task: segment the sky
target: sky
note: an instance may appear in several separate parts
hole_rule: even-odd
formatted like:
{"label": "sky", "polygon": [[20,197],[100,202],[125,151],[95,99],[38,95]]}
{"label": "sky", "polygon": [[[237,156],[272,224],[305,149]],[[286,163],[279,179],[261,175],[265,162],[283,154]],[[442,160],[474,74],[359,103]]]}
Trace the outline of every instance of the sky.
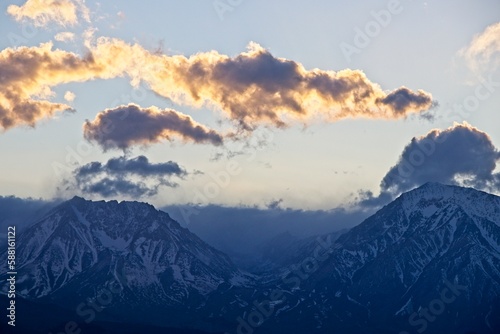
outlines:
{"label": "sky", "polygon": [[430,181],[469,186],[493,193],[500,194],[500,2],[495,0],[465,1],[289,1],[234,0],[136,1],[31,0],[1,2],[0,27],[0,195],[49,199],[78,195],[90,199],[140,200],[160,206],[192,203],[206,205],[276,207],[306,210],[325,210],[343,207],[376,207],[417,186]]}

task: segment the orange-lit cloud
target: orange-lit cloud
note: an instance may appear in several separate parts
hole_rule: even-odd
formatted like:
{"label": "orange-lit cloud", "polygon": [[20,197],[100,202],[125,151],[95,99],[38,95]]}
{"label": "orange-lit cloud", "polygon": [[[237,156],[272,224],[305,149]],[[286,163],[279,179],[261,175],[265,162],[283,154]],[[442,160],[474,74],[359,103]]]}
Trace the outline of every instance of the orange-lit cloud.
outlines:
{"label": "orange-lit cloud", "polygon": [[95,42],[85,41],[90,53],[84,57],[58,49],[54,50],[50,43],[35,47],[10,48],[0,51],[0,126],[5,129],[20,125],[33,125],[40,119],[69,108],[66,104],[49,102],[52,95],[51,87],[68,82],[82,82],[98,78],[107,79],[119,76],[129,76],[132,85],[146,83],[156,93],[178,103],[196,107],[207,106],[220,110],[229,118],[247,130],[261,124],[271,124],[277,126],[285,126],[295,121],[306,122],[316,118],[327,121],[334,121],[345,118],[397,119],[428,110],[433,104],[432,95],[421,90],[413,91],[403,86],[387,93],[367,78],[363,72],[358,70],[326,71],[317,69],[307,70],[298,62],[275,57],[254,42],[247,51],[233,58],[214,51],[201,53],[188,57],[163,55],[149,51],[137,44],[132,45],[118,39],[100,38]]}
{"label": "orange-lit cloud", "polygon": [[76,54],[52,48],[51,42],[35,47],[8,48],[0,51],[0,128],[7,129],[17,126],[24,125],[33,126],[41,119],[52,116],[56,113],[65,110],[72,109],[68,105],[49,101],[54,95],[51,87],[70,82],[81,82],[98,78],[113,78],[120,74],[106,64],[100,64],[91,57],[81,57]]}
{"label": "orange-lit cloud", "polygon": [[27,19],[32,21],[37,26],[45,26],[50,23],[53,22],[62,26],[69,26],[77,24],[79,20],[79,16],[86,21],[90,21],[88,8],[85,5],[83,0],[28,0],[21,6],[13,5],[9,5],[6,12],[11,15],[15,20],[20,21]]}
{"label": "orange-lit cloud", "polygon": [[84,136],[87,140],[98,143],[104,150],[116,148],[125,150],[134,145],[146,145],[159,142],[163,140],[173,140],[177,138],[186,142],[201,143],[209,143],[215,145],[220,145],[223,141],[223,137],[216,132],[196,122],[189,116],[173,110],[162,110],[153,106],[149,108],[142,108],[134,104],[129,104],[112,109],[108,109],[99,113],[93,121],[87,121],[84,125]]}
{"label": "orange-lit cloud", "polygon": [[307,70],[298,62],[275,57],[256,43],[249,44],[249,50],[235,57],[226,56],[214,51],[196,54],[190,57],[161,55],[150,53],[138,45],[131,45],[115,39],[99,38],[92,51],[95,58],[108,57],[114,61],[129,63],[126,71],[135,83],[142,81],[150,85],[153,91],[178,103],[194,106],[210,105],[220,109],[247,129],[261,123],[269,123],[279,126],[287,125],[291,120],[304,120],[316,117],[332,121],[344,118],[362,117],[367,118],[396,119],[428,110],[433,104],[432,95],[421,90],[415,92],[403,87],[387,92],[378,85],[369,80],[362,71],[349,69],[336,72],[317,69]]}

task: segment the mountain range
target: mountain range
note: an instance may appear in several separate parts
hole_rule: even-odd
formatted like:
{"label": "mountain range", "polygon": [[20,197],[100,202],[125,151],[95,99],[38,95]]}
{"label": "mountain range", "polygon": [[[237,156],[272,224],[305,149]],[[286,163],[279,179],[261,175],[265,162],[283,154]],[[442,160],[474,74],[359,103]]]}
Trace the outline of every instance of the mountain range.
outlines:
{"label": "mountain range", "polygon": [[[68,332],[67,328],[92,333],[389,333],[500,333],[500,197],[468,188],[429,183],[402,195],[350,230],[302,239],[283,234],[262,246],[253,266],[242,269],[235,265],[230,257],[206,243],[163,212],[146,203],[90,201],[77,197],[58,205],[19,235],[17,242],[17,272],[16,283],[18,311],[17,333]],[[3,285],[0,294],[1,305],[7,305],[7,285]],[[4,282],[9,276],[3,267],[0,278]],[[5,250],[0,258],[8,258]]]}

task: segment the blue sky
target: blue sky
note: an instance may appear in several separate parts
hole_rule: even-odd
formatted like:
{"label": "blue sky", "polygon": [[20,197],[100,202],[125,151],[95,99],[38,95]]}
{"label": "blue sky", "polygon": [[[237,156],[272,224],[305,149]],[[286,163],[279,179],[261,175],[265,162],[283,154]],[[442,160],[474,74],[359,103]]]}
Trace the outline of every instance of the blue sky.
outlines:
{"label": "blue sky", "polygon": [[[354,116],[334,120],[317,116],[290,120],[285,112],[286,128],[256,117],[253,130],[242,130],[235,115],[222,107],[216,97],[201,105],[183,101],[152,86],[154,73],[146,73],[135,87],[131,84],[130,70],[106,79],[67,79],[65,83],[49,85],[53,96],[33,96],[34,99],[68,104],[75,112],[59,112],[36,120],[33,127],[23,122],[1,129],[0,150],[2,157],[0,180],[0,195],[49,198],[56,196],[68,197],[76,194],[97,200],[104,196],[93,177],[109,178],[111,188],[134,182],[152,190],[119,188],[109,198],[136,199],[162,205],[189,203],[265,206],[279,199],[282,207],[309,209],[326,209],[354,204],[369,191],[375,196],[384,191],[407,190],[403,187],[385,189],[379,185],[392,167],[401,163],[400,157],[413,137],[425,136],[433,129],[455,129],[453,123],[467,121],[463,136],[449,136],[459,148],[471,133],[480,139],[473,145],[493,144],[487,149],[466,147],[470,152],[481,151],[469,159],[476,168],[464,166],[428,180],[457,182],[498,193],[497,170],[490,167],[498,161],[500,88],[494,85],[500,81],[500,28],[500,3],[496,1],[314,1],[151,1],[146,5],[140,1],[68,2],[76,4],[77,23],[53,19],[42,22],[32,14],[16,17],[13,8],[51,1],[11,1],[2,5],[0,50],[21,53],[19,46],[36,48],[42,43],[53,42],[52,51],[59,49],[82,58],[97,45],[99,36],[141,47],[141,53],[158,60],[179,55],[188,56],[212,51],[233,58],[245,52],[250,42],[257,43],[274,57],[302,64],[305,70],[340,71],[349,69],[362,71],[370,82],[380,86],[385,94],[406,86],[411,92],[422,91],[432,97],[433,106],[409,112],[407,117],[367,117],[355,111]],[[84,139],[83,126],[86,120],[92,121],[106,109],[115,110],[131,103],[137,104],[144,117],[159,114],[143,110],[153,106],[191,116],[195,123],[224,136],[224,145],[214,145],[196,137],[188,140],[171,136],[172,141],[162,138],[144,145],[132,145],[125,150],[103,148],[101,144]],[[129,164],[120,171],[104,167],[85,179],[74,179],[81,167],[94,162],[105,163],[120,156]],[[475,103],[466,114],[449,113],[456,104]],[[168,161],[177,164],[184,172],[176,176],[166,171]],[[365,45],[356,44],[356,35],[369,29]],[[426,160],[459,159],[454,154],[445,157],[432,153]],[[152,167],[137,167],[137,156],[145,156]],[[377,22],[374,13],[391,13],[384,24]],[[415,172],[420,178],[405,183],[408,187],[432,174]],[[246,114],[252,117],[258,102],[252,99]],[[60,41],[63,32],[74,33],[72,40]],[[0,75],[9,68],[8,59],[0,63]],[[74,101],[65,101],[64,96],[67,91],[74,93]],[[184,75],[181,81],[189,84],[198,79]],[[489,163],[487,176],[480,166],[487,158]],[[171,118],[155,118],[155,122],[166,122],[172,127]],[[356,53],[346,53],[345,45],[357,48]],[[78,158],[67,159],[70,152],[78,152]],[[149,168],[146,174],[137,173],[136,168]],[[488,97],[471,99],[479,91]],[[6,87],[20,88],[12,83],[4,80]],[[126,167],[130,174],[123,179]],[[218,93],[206,92],[211,98]],[[244,77],[238,84],[248,82]]]}

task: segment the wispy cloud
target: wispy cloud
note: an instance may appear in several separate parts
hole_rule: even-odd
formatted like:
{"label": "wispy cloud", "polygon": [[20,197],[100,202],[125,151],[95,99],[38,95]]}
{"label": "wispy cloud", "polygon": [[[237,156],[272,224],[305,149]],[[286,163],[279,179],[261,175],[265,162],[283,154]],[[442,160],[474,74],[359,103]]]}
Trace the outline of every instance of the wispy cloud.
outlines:
{"label": "wispy cloud", "polygon": [[428,182],[436,182],[468,186],[489,191],[500,191],[500,173],[495,172],[496,165],[500,158],[500,153],[493,143],[488,134],[464,122],[465,123],[456,123],[450,128],[443,130],[433,130],[423,136],[413,139],[404,149],[397,163],[386,174],[380,184],[380,195],[375,197],[369,192],[364,192],[362,203],[366,205],[377,205],[384,204],[403,192]]}
{"label": "wispy cloud", "polygon": [[7,8],[7,13],[11,15],[16,21],[30,20],[37,26],[45,26],[52,22],[62,26],[71,26],[77,24],[80,18],[88,22],[90,19],[89,11],[83,0],[27,0],[22,6],[10,5]]}
{"label": "wispy cloud", "polygon": [[471,70],[477,74],[480,74],[496,70],[500,65],[500,22],[488,26],[483,32],[482,32],[474,37],[468,46],[459,51],[459,56],[463,57]]}
{"label": "wispy cloud", "polygon": [[129,159],[125,157],[111,158],[104,165],[100,162],[92,162],[77,168],[74,172],[77,187],[85,194],[99,195],[103,197],[119,196],[130,196],[136,198],[142,196],[152,196],[157,194],[160,186],[174,187],[178,185],[170,180],[173,177],[182,177],[187,174],[185,170],[176,163],[171,161],[163,163],[151,163],[146,156],[137,156],[139,157]]}
{"label": "wispy cloud", "polygon": [[65,42],[71,41],[74,40],[75,36],[75,34],[71,32],[60,32],[55,35],[54,38],[56,41]]}
{"label": "wispy cloud", "polygon": [[162,110],[154,106],[147,108],[142,108],[135,104],[123,105],[113,109],[108,109],[99,113],[93,121],[87,121],[84,125],[84,136],[87,140],[98,143],[104,150],[116,148],[125,150],[135,145],[146,145],[159,142],[163,140],[171,140],[178,138],[186,142],[201,143],[209,143],[215,145],[221,145],[223,142],[223,136],[212,130],[196,122],[189,116],[174,110]]}

